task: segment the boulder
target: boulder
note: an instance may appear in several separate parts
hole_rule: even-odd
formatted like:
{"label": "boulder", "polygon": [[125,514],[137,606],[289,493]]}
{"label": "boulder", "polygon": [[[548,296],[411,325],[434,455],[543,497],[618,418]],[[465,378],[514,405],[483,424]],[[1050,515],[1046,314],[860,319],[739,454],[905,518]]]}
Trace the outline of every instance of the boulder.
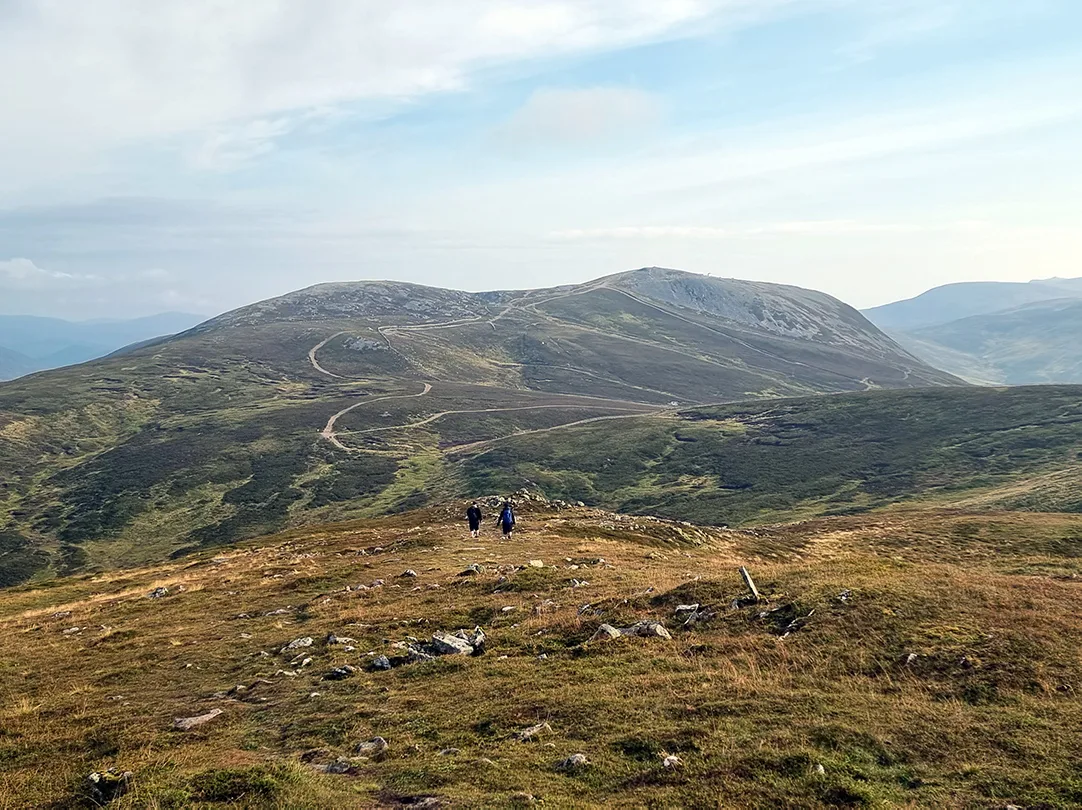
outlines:
{"label": "boulder", "polygon": [[457,636],[442,632],[433,633],[431,646],[437,655],[454,655],[459,654],[470,655],[474,655],[474,648],[471,643]]}
{"label": "boulder", "polygon": [[357,754],[377,761],[385,757],[389,748],[389,744],[385,738],[378,736],[367,741],[359,743],[354,749]]}
{"label": "boulder", "polygon": [[339,681],[347,679],[351,677],[356,673],[356,669],[349,665],[343,665],[332,670],[326,673],[322,679],[328,681]]}
{"label": "boulder", "polygon": [[203,725],[215,719],[223,713],[223,709],[214,709],[205,714],[197,716],[185,718],[175,718],[172,728],[179,731],[187,731]]}
{"label": "boulder", "polygon": [[576,753],[568,757],[557,764],[557,769],[565,771],[578,771],[590,764],[586,756],[580,753]]}
{"label": "boulder", "polygon": [[528,563],[528,567],[540,569],[544,569],[544,564],[542,560],[530,560]]}
{"label": "boulder", "polygon": [[389,658],[384,655],[382,655],[375,658],[369,663],[369,671],[386,671],[392,669],[392,664]]}
{"label": "boulder", "polygon": [[484,567],[477,563],[473,563],[466,567],[458,576],[466,577],[467,576],[473,576],[483,574],[485,570]]}
{"label": "boulder", "polygon": [[514,735],[515,739],[521,742],[527,742],[531,741],[543,733],[552,733],[552,728],[547,722],[543,722],[523,730]]}
{"label": "boulder", "polygon": [[591,638],[591,641],[612,640],[621,637],[621,631],[614,627],[608,624],[602,624]]}
{"label": "boulder", "polygon": [[148,594],[148,598],[154,599],[161,598],[166,596],[170,593],[167,587],[163,587],[156,588]]}
{"label": "boulder", "polygon": [[282,654],[304,648],[311,647],[313,644],[313,637],[302,637],[293,640],[286,645],[280,650],[280,654]]}
{"label": "boulder", "polygon": [[88,775],[84,781],[82,792],[87,800],[91,802],[93,806],[103,806],[124,795],[128,791],[133,775],[130,771],[121,772],[114,768],[103,772],[95,772]]}
{"label": "boulder", "polygon": [[400,575],[400,578],[415,578],[418,576],[417,572],[412,569],[408,569]]}
{"label": "boulder", "polygon": [[673,639],[668,630],[660,623],[655,621],[642,621],[633,625],[620,629],[620,634],[627,636],[634,636],[650,638],[657,637],[669,640]]}

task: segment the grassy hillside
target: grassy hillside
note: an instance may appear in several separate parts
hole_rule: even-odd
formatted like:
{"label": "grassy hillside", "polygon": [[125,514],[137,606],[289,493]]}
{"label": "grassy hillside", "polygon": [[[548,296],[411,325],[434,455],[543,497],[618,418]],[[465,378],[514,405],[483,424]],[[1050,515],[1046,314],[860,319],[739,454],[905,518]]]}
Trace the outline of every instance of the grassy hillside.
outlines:
{"label": "grassy hillside", "polygon": [[459,461],[474,491],[500,491],[532,482],[550,495],[626,511],[648,513],[718,525],[859,512],[917,498],[945,502],[982,493],[985,505],[1006,504],[1036,509],[1082,511],[1082,490],[1040,485],[1045,473],[1073,475],[1082,449],[1082,386],[999,389],[931,389],[913,392],[876,392],[765,403],[749,403],[684,410],[658,417],[588,425],[538,437],[517,437]]}
{"label": "grassy hillside", "polygon": [[[526,505],[519,535],[509,543],[469,538],[454,509],[296,532],[237,549],[115,574],[78,577],[0,593],[0,758],[0,807],[73,807],[85,774],[112,767],[133,772],[129,793],[110,805],[117,808],[518,807],[990,807],[1071,808],[1082,803],[1076,753],[1082,745],[1077,584],[1082,572],[1082,516],[942,513],[931,510],[884,516],[834,518],[770,530],[714,531],[574,509]],[[368,672],[376,655],[401,655],[397,643],[480,624],[488,635],[487,652]],[[645,620],[661,622],[673,637],[589,641],[603,622],[622,627]],[[746,592],[735,569],[748,565],[767,601],[757,605],[733,603]],[[171,730],[175,719],[222,712],[192,731]],[[676,607],[700,602],[704,620],[685,627]],[[314,640],[298,654],[279,650],[298,637]],[[588,764],[567,772],[558,764],[576,753]],[[388,744],[378,756],[360,746],[379,736]],[[341,681],[324,677],[343,664],[356,668]],[[520,742],[515,735],[541,725],[533,741]],[[458,576],[473,562],[484,567],[476,576]]]}
{"label": "grassy hillside", "polygon": [[592,424],[697,403],[955,383],[955,378],[923,365],[849,308],[822,293],[648,269],[576,287],[519,293],[470,294],[391,283],[324,285],[230,313],[177,337],[78,367],[34,376],[0,386],[0,524],[20,561],[8,579],[150,562],[190,550],[308,523],[394,513],[470,489],[461,465],[447,463],[447,451],[474,452],[514,435],[550,436],[563,425]]}
{"label": "grassy hillside", "polygon": [[[993,314],[967,318],[913,332],[913,337],[922,343],[911,345],[911,351],[928,360],[938,359],[940,366],[967,377],[984,374],[1007,384],[1073,383],[1082,382],[1082,299],[1060,299],[1032,304]],[[943,363],[945,353],[955,353],[956,362]]]}

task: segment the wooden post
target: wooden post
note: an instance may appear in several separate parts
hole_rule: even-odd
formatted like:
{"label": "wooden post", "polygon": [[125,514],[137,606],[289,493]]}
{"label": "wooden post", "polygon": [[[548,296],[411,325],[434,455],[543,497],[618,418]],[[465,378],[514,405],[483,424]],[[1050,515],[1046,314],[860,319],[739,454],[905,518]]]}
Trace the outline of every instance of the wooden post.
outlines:
{"label": "wooden post", "polygon": [[761,601],[761,597],[753,580],[747,568],[742,566],[739,570],[742,577],[751,595],[756,602]]}

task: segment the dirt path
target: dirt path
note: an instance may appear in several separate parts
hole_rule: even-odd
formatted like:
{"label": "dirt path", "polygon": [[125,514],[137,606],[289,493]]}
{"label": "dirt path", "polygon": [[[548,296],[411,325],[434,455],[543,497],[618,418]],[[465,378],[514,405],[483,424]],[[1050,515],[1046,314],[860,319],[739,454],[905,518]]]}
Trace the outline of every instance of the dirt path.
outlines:
{"label": "dirt path", "polygon": [[343,416],[364,405],[384,401],[424,397],[432,391],[432,385],[425,382],[423,390],[417,394],[383,396],[374,398],[366,398],[346,408],[331,416],[321,433],[322,437],[337,447],[347,452],[355,452],[355,450],[344,445],[338,438],[334,428],[337,421]]}
{"label": "dirt path", "polygon": [[317,357],[317,353],[329,343],[332,339],[348,333],[341,331],[328,337],[316,345],[309,351],[308,356],[311,364],[316,371],[336,379],[345,379],[345,378],[327,370],[319,364]]}
{"label": "dirt path", "polygon": [[532,435],[543,434],[583,425],[601,422],[636,418],[659,417],[665,414],[676,412],[671,410],[659,410],[651,412],[643,412],[595,417],[545,428],[521,431],[505,436],[476,442],[449,449],[445,454],[452,456],[479,450],[485,450],[494,445],[509,439]]}
{"label": "dirt path", "polygon": [[652,412],[639,409],[611,406],[570,404],[537,405],[496,408],[460,410],[451,410],[438,413],[416,422],[400,425],[389,425],[355,431],[346,431],[339,435],[364,435],[393,430],[402,430],[418,428],[431,424],[447,416],[465,414],[475,414],[498,413],[540,410],[567,410],[572,409],[591,410],[623,411],[635,415],[646,415]]}

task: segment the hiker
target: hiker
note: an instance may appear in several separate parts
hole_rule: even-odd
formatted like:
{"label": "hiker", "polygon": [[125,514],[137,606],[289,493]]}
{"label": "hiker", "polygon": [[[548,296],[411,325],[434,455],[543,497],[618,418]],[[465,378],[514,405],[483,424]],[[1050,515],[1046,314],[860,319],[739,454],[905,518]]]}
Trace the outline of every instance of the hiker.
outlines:
{"label": "hiker", "polygon": [[473,502],[466,513],[472,537],[478,538],[483,518],[482,512],[477,502]]}
{"label": "hiker", "polygon": [[510,539],[512,535],[515,525],[515,519],[512,502],[509,500],[504,502],[498,519],[505,539]]}

